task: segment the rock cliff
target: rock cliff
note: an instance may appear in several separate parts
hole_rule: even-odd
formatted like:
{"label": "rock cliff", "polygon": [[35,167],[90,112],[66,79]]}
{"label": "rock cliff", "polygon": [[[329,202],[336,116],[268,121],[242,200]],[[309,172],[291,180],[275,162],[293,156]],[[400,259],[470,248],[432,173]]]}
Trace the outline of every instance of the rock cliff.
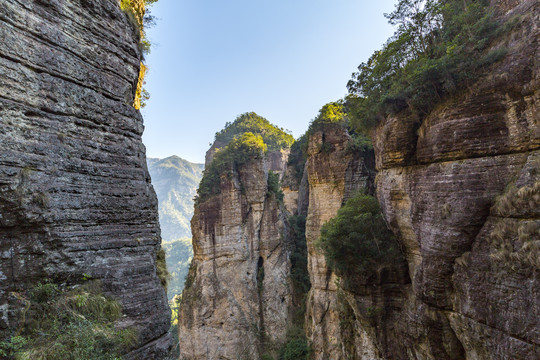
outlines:
{"label": "rock cliff", "polygon": [[83,276],[101,280],[104,292],[121,303],[124,315],[118,326],[136,328],[138,335],[137,345],[126,359],[162,359],[168,352],[171,342],[168,332],[170,317],[165,291],[156,272],[156,254],[161,249],[156,196],[150,183],[141,136],[143,129],[142,116],[132,107],[138,81],[141,56],[138,31],[116,1],[60,0],[49,1],[5,0],[0,7],[0,185],[0,334],[5,338],[21,323],[23,315],[21,297],[39,281],[51,280],[60,284],[77,284]]}
{"label": "rock cliff", "polygon": [[[518,25],[497,44],[508,48],[508,54],[489,74],[458,96],[444,101],[422,121],[405,114],[386,119],[373,133],[377,171],[376,192],[388,223],[402,245],[408,266],[387,269],[386,276],[366,283],[357,282],[354,291],[345,291],[339,286],[340,280],[326,268],[324,258],[312,245],[319,235],[322,223],[334,216],[346,197],[345,184],[352,183],[344,173],[349,160],[343,157],[342,140],[333,141],[327,130],[311,136],[308,151],[309,202],[306,235],[309,249],[309,269],[312,283],[306,319],[306,330],[312,342],[312,359],[535,359],[540,357],[539,288],[540,197],[539,192],[539,129],[538,122],[539,90],[538,43],[539,5],[534,1],[494,3],[506,16],[518,18]],[[330,142],[330,152],[324,154],[319,151],[325,142]]]}
{"label": "rock cliff", "polygon": [[288,323],[288,315],[291,299],[291,291],[288,279],[290,268],[286,238],[285,217],[282,207],[274,194],[269,194],[267,182],[268,171],[277,169],[267,168],[274,163],[267,160],[272,156],[252,159],[246,164],[236,169],[229,175],[222,175],[220,183],[221,193],[196,206],[192,224],[194,255],[182,299],[179,327],[181,356],[190,359],[257,359],[275,343],[282,343]]}

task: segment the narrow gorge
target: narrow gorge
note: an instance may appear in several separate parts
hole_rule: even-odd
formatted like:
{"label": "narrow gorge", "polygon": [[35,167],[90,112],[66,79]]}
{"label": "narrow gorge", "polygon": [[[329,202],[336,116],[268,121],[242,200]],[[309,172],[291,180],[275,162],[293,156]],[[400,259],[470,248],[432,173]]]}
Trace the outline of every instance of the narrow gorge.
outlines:
{"label": "narrow gorge", "polygon": [[[178,350],[181,360],[540,360],[540,3],[536,0],[398,1],[418,11],[416,18],[399,6],[387,17],[398,29],[393,37],[353,74],[346,97],[323,106],[300,138],[251,111],[240,115],[215,134],[203,166],[176,157],[148,159],[162,206],[163,248],[157,198],[148,169],[140,108],[144,105],[145,9],[153,0],[0,0],[0,355],[1,359],[172,360]],[[175,210],[192,202],[180,197],[180,187],[191,195],[202,173],[191,222],[193,257],[185,281],[175,278],[168,296],[178,303],[178,339],[171,329],[171,311],[167,296],[168,273],[164,248],[172,249],[175,240],[186,246],[187,212]],[[432,13],[431,31],[418,26]],[[176,179],[186,171],[190,176],[182,185]],[[186,268],[169,264],[179,275]],[[405,43],[416,51],[407,53]]]}

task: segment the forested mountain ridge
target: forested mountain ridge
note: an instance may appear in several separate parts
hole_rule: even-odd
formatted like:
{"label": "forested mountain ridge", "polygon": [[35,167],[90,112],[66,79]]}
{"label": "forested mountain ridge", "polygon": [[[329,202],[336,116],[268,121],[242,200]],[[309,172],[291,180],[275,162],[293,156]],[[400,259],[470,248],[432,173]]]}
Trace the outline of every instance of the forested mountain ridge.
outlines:
{"label": "forested mountain ridge", "polygon": [[191,232],[190,222],[193,215],[194,197],[203,172],[203,164],[192,163],[177,156],[171,156],[163,159],[153,158],[147,158],[148,169],[158,198],[158,207],[163,245],[166,252],[166,259],[170,278],[167,291],[169,300],[181,293],[192,255]]}
{"label": "forested mountain ridge", "polygon": [[151,158],[147,159],[148,168],[152,179],[152,183],[158,197],[161,232],[164,241],[170,241],[186,237],[191,237],[190,223],[193,212],[193,200],[202,175],[204,165],[192,163],[177,156],[171,156],[163,159]]}

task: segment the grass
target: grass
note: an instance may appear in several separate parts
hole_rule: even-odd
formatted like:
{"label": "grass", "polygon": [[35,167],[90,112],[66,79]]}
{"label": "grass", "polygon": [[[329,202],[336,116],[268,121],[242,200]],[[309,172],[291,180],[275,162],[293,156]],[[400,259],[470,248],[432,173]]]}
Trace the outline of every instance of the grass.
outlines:
{"label": "grass", "polygon": [[491,209],[492,214],[501,218],[490,233],[489,240],[493,249],[491,256],[493,260],[506,264],[511,270],[525,269],[540,270],[540,221],[535,218],[535,214],[540,205],[540,181],[538,181],[529,186],[523,186],[518,188],[513,185],[508,188],[505,193],[498,197]]}
{"label": "grass", "polygon": [[100,282],[93,280],[82,285],[61,289],[58,285],[49,282],[39,283],[26,294],[18,294],[27,304],[21,327],[16,334],[0,343],[0,353],[3,357],[18,360],[55,360],[59,359],[72,360],[117,360],[137,343],[137,332],[132,329],[119,329],[115,327],[115,322],[122,316],[122,308],[118,302],[103,295]]}

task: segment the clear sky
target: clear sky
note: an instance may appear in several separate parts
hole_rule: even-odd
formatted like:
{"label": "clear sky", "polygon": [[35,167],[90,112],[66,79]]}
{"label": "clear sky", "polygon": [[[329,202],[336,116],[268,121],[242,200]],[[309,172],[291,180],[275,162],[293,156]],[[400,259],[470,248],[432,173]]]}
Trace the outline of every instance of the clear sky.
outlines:
{"label": "clear sky", "polygon": [[143,138],[149,157],[166,157],[174,154],[193,162],[203,162],[205,153],[216,132],[223,128],[225,122],[232,121],[241,113],[253,111],[275,124],[291,131],[295,137],[301,136],[322,105],[347,95],[346,84],[358,65],[369,58],[373,51],[379,49],[393,31],[382,14],[392,11],[397,0],[159,0],[152,8],[152,14],[158,18],[157,25],[148,30],[148,36],[153,45],[151,52],[145,59],[149,69],[146,87],[152,96],[143,112],[146,127]]}

